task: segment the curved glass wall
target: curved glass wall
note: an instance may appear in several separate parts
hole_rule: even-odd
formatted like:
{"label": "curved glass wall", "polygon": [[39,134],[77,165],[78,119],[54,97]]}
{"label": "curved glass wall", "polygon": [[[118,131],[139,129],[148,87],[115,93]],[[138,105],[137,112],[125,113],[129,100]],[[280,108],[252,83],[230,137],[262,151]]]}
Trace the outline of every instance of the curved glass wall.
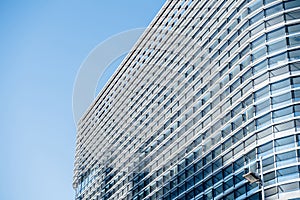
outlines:
{"label": "curved glass wall", "polygon": [[[183,1],[167,1],[164,7],[141,42],[128,60],[115,76],[119,76],[114,86],[108,86],[108,92],[103,94],[92,109],[79,124],[76,155],[74,186],[76,190],[76,199],[221,199],[261,199],[263,188],[265,199],[273,199],[300,198],[299,156],[300,152],[300,0],[281,1],[277,0]],[[264,188],[255,183],[250,185],[243,176],[250,170],[263,176]]]}

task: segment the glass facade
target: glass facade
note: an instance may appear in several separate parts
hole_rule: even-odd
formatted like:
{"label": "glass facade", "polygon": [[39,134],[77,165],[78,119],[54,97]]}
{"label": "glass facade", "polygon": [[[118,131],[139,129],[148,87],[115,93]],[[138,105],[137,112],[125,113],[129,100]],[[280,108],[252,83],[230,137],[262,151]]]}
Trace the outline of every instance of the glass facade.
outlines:
{"label": "glass facade", "polygon": [[[294,0],[182,0],[174,1],[168,0],[135,46],[133,51],[127,56],[108,84],[78,124],[78,128],[73,187],[76,191],[76,200],[91,199],[132,199],[137,200],[170,199],[261,199],[263,189],[265,199],[292,199],[300,198],[300,0]],[[264,187],[256,183],[251,184],[242,176],[251,170],[263,177]]]}

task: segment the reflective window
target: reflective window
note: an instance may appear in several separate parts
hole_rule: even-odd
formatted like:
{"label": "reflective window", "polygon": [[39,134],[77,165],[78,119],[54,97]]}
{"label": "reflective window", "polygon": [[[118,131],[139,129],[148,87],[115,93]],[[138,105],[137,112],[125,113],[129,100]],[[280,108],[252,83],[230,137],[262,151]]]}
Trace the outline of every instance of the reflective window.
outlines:
{"label": "reflective window", "polygon": [[269,60],[269,65],[272,66],[279,65],[283,63],[287,60],[287,54],[285,53],[283,53],[278,55],[272,56]]}
{"label": "reflective window", "polygon": [[270,110],[270,101],[268,100],[264,101],[263,101],[258,104],[257,104],[255,108],[256,108],[256,115],[258,115],[262,113],[268,111],[266,110]]}
{"label": "reflective window", "polygon": [[293,113],[293,107],[291,106],[277,110],[272,113],[273,115],[273,121],[276,122],[284,120],[290,117],[292,117]]}
{"label": "reflective window", "polygon": [[267,9],[266,10],[266,15],[269,16],[277,13],[283,10],[282,4],[278,4],[278,5],[273,6]]}
{"label": "reflective window", "polygon": [[290,136],[286,137],[275,140],[275,150],[278,151],[289,149],[294,147],[295,146],[294,137],[295,136]]}
{"label": "reflective window", "polygon": [[290,88],[290,81],[289,79],[285,79],[283,80],[282,80],[278,82],[271,84],[271,93],[274,94],[281,91],[284,91]]}
{"label": "reflective window", "polygon": [[268,44],[268,50],[269,54],[271,54],[282,49],[286,48],[286,40],[284,39],[285,40],[281,40]]}
{"label": "reflective window", "polygon": [[290,164],[297,162],[296,159],[296,152],[294,151],[291,151],[287,152],[279,154],[276,155],[276,163],[277,167],[278,167]]}
{"label": "reflective window", "polygon": [[274,131],[275,133],[280,132],[281,132],[294,129],[294,123],[293,121],[289,121],[287,122],[281,123],[274,126]]}
{"label": "reflective window", "polygon": [[285,1],[285,5],[284,3],[286,9],[297,8],[295,7],[300,7],[300,2],[297,0],[290,0],[286,2]]}
{"label": "reflective window", "polygon": [[267,114],[263,116],[258,118],[256,121],[257,130],[258,129],[259,129],[269,125],[271,122],[271,118],[270,114]]}
{"label": "reflective window", "polygon": [[300,46],[300,35],[294,35],[296,36],[291,36],[287,39],[289,39],[289,46],[291,47]]}
{"label": "reflective window", "polygon": [[300,32],[300,24],[294,24],[289,26],[288,25],[288,30],[289,34],[292,34]]}
{"label": "reflective window", "polygon": [[270,72],[270,76],[271,78],[274,77],[279,76],[283,74],[287,74],[289,73],[289,69],[288,65],[284,66],[283,66],[276,69],[271,70]]}
{"label": "reflective window", "polygon": [[300,49],[296,49],[296,50],[289,51],[289,56],[290,60],[296,60],[300,59]]}
{"label": "reflective window", "polygon": [[277,96],[273,97],[272,100],[272,104],[273,108],[275,108],[286,105],[291,102],[291,93],[290,92]]}

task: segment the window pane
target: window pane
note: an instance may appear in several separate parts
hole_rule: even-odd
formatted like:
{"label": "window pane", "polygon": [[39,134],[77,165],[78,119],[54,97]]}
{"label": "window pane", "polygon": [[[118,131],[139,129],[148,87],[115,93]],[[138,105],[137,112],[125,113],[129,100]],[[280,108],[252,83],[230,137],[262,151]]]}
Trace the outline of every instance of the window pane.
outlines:
{"label": "window pane", "polygon": [[281,15],[276,17],[272,19],[271,19],[266,22],[267,27],[274,26],[272,25],[277,25],[282,22],[284,22],[283,16]]}
{"label": "window pane", "polygon": [[257,129],[259,129],[269,125],[271,122],[271,118],[270,114],[267,114],[257,119],[256,122]]}
{"label": "window pane", "polygon": [[279,64],[277,65],[279,65],[283,63],[287,60],[287,56],[286,53],[282,53],[282,54],[277,55],[270,58],[269,61],[269,65],[272,66]]}
{"label": "window pane", "polygon": [[280,67],[276,69],[271,70],[270,72],[270,76],[271,78],[277,76],[279,76],[283,74],[288,74],[289,72],[289,68],[287,64],[286,66]]}
{"label": "window pane", "polygon": [[267,39],[268,41],[281,37],[285,36],[285,31],[284,27],[282,28],[280,28],[272,31],[267,34]]}
{"label": "window pane", "polygon": [[275,147],[276,151],[284,150],[292,148],[295,146],[294,136],[287,136],[289,137],[285,137],[280,139],[275,140]]}
{"label": "window pane", "polygon": [[276,160],[277,164],[276,162],[277,167],[285,165],[291,164],[296,162],[296,152],[294,151],[288,151],[290,152],[286,152],[281,154],[277,154],[276,156]]}
{"label": "window pane", "polygon": [[286,2],[285,3],[285,7],[286,9],[295,8],[300,6],[300,1],[298,0],[290,0]]}
{"label": "window pane", "polygon": [[274,131],[275,133],[280,132],[286,131],[289,130],[293,130],[294,128],[294,122],[292,121],[287,121],[289,122],[285,122],[274,126]]}
{"label": "window pane", "polygon": [[292,20],[299,19],[300,17],[300,10],[296,10],[296,11],[287,12],[286,15],[286,20]]}
{"label": "window pane", "polygon": [[299,46],[300,44],[300,35],[295,35],[297,36],[290,36],[289,39],[289,43],[290,47],[292,47]]}
{"label": "window pane", "polygon": [[289,59],[291,60],[295,60],[300,59],[300,49],[296,49],[296,50],[289,51]]}
{"label": "window pane", "polygon": [[268,45],[268,50],[269,54],[271,54],[282,49],[286,48],[286,41],[285,39],[283,40],[277,41]]}
{"label": "window pane", "polygon": [[290,80],[288,79],[287,79],[271,84],[271,90],[272,94],[276,94],[274,93],[282,91],[289,89],[290,87]]}
{"label": "window pane", "polygon": [[291,105],[290,107],[284,108],[273,112],[273,121],[276,122],[281,121],[293,116],[293,109]]}
{"label": "window pane", "polygon": [[300,24],[296,24],[288,26],[288,30],[289,34],[292,34],[300,32]]}
{"label": "window pane", "polygon": [[295,88],[300,87],[300,77],[294,77],[293,79],[292,77],[292,82],[293,88]]}
{"label": "window pane", "polygon": [[267,9],[266,11],[266,15],[269,16],[277,13],[283,10],[282,5],[283,4],[280,4],[273,6]]}

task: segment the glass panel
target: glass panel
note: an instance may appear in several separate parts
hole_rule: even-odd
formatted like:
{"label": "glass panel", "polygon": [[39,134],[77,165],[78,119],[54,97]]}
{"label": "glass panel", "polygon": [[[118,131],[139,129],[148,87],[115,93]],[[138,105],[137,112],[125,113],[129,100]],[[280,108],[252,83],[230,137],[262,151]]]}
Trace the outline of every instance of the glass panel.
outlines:
{"label": "glass panel", "polygon": [[267,40],[269,41],[280,37],[284,37],[285,35],[285,31],[284,27],[282,28],[280,28],[272,31],[267,34]]}
{"label": "glass panel", "polygon": [[[250,23],[251,25],[263,19],[264,15],[263,11],[261,11],[261,12],[257,14],[250,19]],[[256,0],[255,2],[257,2]]]}
{"label": "glass panel", "polygon": [[273,153],[273,143],[271,142],[269,142],[263,145],[258,148],[258,152],[259,156],[265,157],[263,156],[268,155],[272,153]]}
{"label": "glass panel", "polygon": [[254,62],[259,59],[266,55],[266,48],[264,47],[260,49],[254,52],[253,51],[252,58],[253,63]]}
{"label": "glass panel", "polygon": [[282,80],[278,82],[271,84],[271,93],[274,94],[278,92],[283,91],[290,89],[290,81],[289,79],[285,79],[283,80]]}
{"label": "glass panel", "polygon": [[270,87],[266,86],[265,87],[255,92],[254,97],[255,95],[255,101],[259,101],[257,100],[262,99],[265,97],[269,96],[269,88]]}
{"label": "glass panel", "polygon": [[300,105],[295,105],[294,108],[294,115],[297,116],[295,117],[300,116]]}
{"label": "glass panel", "polygon": [[289,68],[287,64],[286,66],[280,67],[276,69],[271,70],[270,72],[270,76],[271,78],[274,77],[279,76],[283,74],[288,74],[289,72]]}
{"label": "glass panel", "polygon": [[250,13],[256,11],[256,10],[261,8],[263,5],[263,1],[262,0],[259,0],[255,1],[251,4],[249,6],[249,11]]}
{"label": "glass panel", "polygon": [[293,109],[291,105],[290,107],[284,108],[273,112],[273,121],[276,122],[281,121],[293,116]]}
{"label": "glass panel", "polygon": [[292,179],[297,178],[299,177],[299,173],[298,168],[297,166],[293,166],[293,167],[284,168],[284,169],[277,170],[278,182],[282,182],[287,180],[291,180]]}
{"label": "glass panel", "polygon": [[289,183],[281,185],[278,187],[279,192],[283,192],[284,193],[294,191],[299,190],[299,183],[297,182],[292,182],[294,183]]}
{"label": "glass panel", "polygon": [[300,46],[300,35],[295,35],[297,36],[290,36],[289,39],[289,46],[291,47]]}
{"label": "glass panel", "polygon": [[286,152],[281,154],[276,155],[276,163],[277,167],[279,167],[285,165],[291,164],[297,162],[296,157],[296,152],[294,151],[288,151],[290,152]]}
{"label": "glass panel", "polygon": [[300,101],[300,90],[294,90],[292,94],[293,94],[293,100],[296,101]]}
{"label": "glass panel", "polygon": [[287,55],[286,53],[282,53],[282,54],[277,55],[270,58],[269,61],[269,65],[271,66],[280,65],[284,63],[287,59]]}
{"label": "glass panel", "polygon": [[282,4],[278,4],[278,5],[273,6],[267,9],[266,12],[266,16],[269,16],[277,13],[283,10]]}
{"label": "glass panel", "polygon": [[277,41],[273,43],[269,44],[268,45],[268,50],[269,54],[273,53],[282,49],[286,48],[286,41],[285,39],[283,40]]}
{"label": "glass panel", "polygon": [[267,69],[267,61],[265,60],[257,64],[253,67],[253,74],[256,74],[261,71]]}
{"label": "glass panel", "polygon": [[275,172],[271,172],[264,175],[264,180],[265,186],[267,186],[275,183]]}
{"label": "glass panel", "polygon": [[300,87],[300,77],[293,77],[292,80],[292,84],[293,88],[297,88]]}
{"label": "glass panel", "polygon": [[291,93],[290,92],[277,96],[273,97],[272,100],[272,104],[273,108],[275,108],[289,104],[291,101]]}
{"label": "glass panel", "polygon": [[275,140],[275,150],[277,151],[289,149],[294,147],[295,146],[294,137],[295,136],[287,136],[289,137],[285,137],[280,139]]}
{"label": "glass panel", "polygon": [[262,165],[263,168],[263,171],[266,171],[274,168],[274,157],[272,156],[268,158],[263,160],[262,163],[263,167]]}
{"label": "glass panel", "polygon": [[257,104],[255,108],[256,108],[256,115],[258,115],[262,113],[268,111],[266,110],[270,110],[270,102],[271,101],[267,100],[262,102],[258,104]]}
{"label": "glass panel", "polygon": [[294,129],[294,122],[292,121],[287,121],[289,122],[285,122],[274,126],[274,131],[275,133],[280,132],[281,132]]}
{"label": "glass panel", "polygon": [[296,24],[288,26],[288,30],[289,34],[292,34],[300,32],[300,24]]}
{"label": "glass panel", "polygon": [[300,1],[298,0],[290,0],[286,2],[285,3],[285,8],[287,9],[296,8],[300,6]]}
{"label": "glass panel", "polygon": [[289,51],[289,59],[291,60],[295,60],[300,59],[300,49],[296,49],[296,50]]}
{"label": "glass panel", "polygon": [[[265,43],[266,37],[267,36],[263,35],[261,36],[252,42],[252,49],[254,49],[259,46]],[[300,27],[299,30],[300,32]]]}
{"label": "glass panel", "polygon": [[255,36],[256,34],[260,33],[264,30],[265,26],[264,28],[264,23],[261,23],[261,24],[254,28],[251,32],[251,37]]}
{"label": "glass panel", "polygon": [[268,136],[272,134],[272,130],[270,126],[269,128],[266,129],[257,133],[257,138],[260,139],[261,139]]}
{"label": "glass panel", "polygon": [[281,16],[278,16],[267,21],[266,23],[267,27],[272,27],[270,26],[281,24],[279,23],[284,22],[283,15],[279,15]]}
{"label": "glass panel", "polygon": [[271,117],[269,113],[257,119],[256,122],[257,129],[258,129],[262,128],[271,124]]}

